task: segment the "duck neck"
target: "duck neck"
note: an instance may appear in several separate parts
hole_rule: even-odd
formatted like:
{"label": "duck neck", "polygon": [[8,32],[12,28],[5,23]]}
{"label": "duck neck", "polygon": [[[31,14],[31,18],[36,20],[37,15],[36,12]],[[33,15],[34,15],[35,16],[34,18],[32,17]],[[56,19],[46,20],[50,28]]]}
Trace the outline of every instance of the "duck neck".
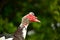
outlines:
{"label": "duck neck", "polygon": [[29,22],[28,24],[26,23],[21,23],[14,35],[14,36],[13,40],[24,40],[26,36],[27,30],[27,26],[28,28]]}
{"label": "duck neck", "polygon": [[25,39],[27,31],[27,28],[29,24],[25,24],[27,23],[23,24],[21,23],[20,27],[22,28],[22,37]]}

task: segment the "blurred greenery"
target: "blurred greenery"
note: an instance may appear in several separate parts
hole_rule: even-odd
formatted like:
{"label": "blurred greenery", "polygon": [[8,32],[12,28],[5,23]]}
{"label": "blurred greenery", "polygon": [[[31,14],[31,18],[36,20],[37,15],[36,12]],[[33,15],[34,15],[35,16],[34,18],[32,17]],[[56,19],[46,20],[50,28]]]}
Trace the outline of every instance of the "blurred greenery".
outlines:
{"label": "blurred greenery", "polygon": [[[28,30],[33,30],[31,29],[35,30],[35,34],[28,36],[30,35],[27,35],[26,40],[60,40],[60,26],[57,26],[57,22],[58,23],[60,23],[60,0],[0,0],[0,34],[8,33],[13,34],[14,33],[21,22],[21,18],[25,15],[32,11],[32,12],[36,13],[35,14],[41,22],[42,23],[31,23],[28,28]],[[56,29],[53,29],[53,26],[52,28],[51,24],[54,24],[54,28]],[[60,24],[59,24],[59,25],[60,25]]]}

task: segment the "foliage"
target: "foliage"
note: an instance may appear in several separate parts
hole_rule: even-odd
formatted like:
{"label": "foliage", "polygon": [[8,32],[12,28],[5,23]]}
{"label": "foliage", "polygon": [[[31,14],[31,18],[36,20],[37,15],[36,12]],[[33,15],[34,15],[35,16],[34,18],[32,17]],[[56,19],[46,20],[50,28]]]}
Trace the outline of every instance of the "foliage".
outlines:
{"label": "foliage", "polygon": [[[21,19],[24,15],[28,14],[29,12],[31,12],[31,11],[34,12],[36,16],[38,17],[39,20],[41,21],[41,23],[32,23],[29,25],[28,30],[31,30],[31,29],[35,30],[36,33],[34,34],[29,36],[28,34],[26,40],[60,40],[60,31],[59,31],[60,30],[60,26],[58,28],[57,23],[60,23],[60,0],[7,0],[5,1],[5,0],[1,0],[1,2],[0,2],[0,8],[1,10],[0,10],[0,34],[9,33],[13,34],[21,22]],[[53,29],[53,27],[51,27],[51,24],[54,24],[54,27],[55,29]],[[60,24],[59,25],[60,25]]]}

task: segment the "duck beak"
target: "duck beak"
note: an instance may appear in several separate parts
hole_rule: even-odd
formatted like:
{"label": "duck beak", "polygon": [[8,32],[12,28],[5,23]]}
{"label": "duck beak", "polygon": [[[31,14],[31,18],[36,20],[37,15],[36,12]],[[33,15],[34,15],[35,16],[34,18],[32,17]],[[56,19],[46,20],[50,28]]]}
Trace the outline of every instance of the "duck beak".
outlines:
{"label": "duck beak", "polygon": [[40,22],[40,20],[36,19],[35,18],[35,22]]}

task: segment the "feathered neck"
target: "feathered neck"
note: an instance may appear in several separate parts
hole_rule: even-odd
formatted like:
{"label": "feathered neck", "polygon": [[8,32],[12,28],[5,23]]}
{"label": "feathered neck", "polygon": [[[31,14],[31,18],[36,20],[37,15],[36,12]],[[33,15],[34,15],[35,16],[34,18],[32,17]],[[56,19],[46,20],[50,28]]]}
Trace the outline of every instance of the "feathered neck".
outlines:
{"label": "feathered neck", "polygon": [[23,24],[21,23],[20,27],[24,29],[22,29],[22,34],[24,35],[22,35],[24,38],[25,39],[27,31],[27,28],[29,24],[25,24],[27,23]]}
{"label": "feathered neck", "polygon": [[21,23],[18,28],[14,35],[14,36],[13,40],[24,40],[26,36],[27,30],[27,26],[28,28],[29,23],[25,22],[26,23]]}

